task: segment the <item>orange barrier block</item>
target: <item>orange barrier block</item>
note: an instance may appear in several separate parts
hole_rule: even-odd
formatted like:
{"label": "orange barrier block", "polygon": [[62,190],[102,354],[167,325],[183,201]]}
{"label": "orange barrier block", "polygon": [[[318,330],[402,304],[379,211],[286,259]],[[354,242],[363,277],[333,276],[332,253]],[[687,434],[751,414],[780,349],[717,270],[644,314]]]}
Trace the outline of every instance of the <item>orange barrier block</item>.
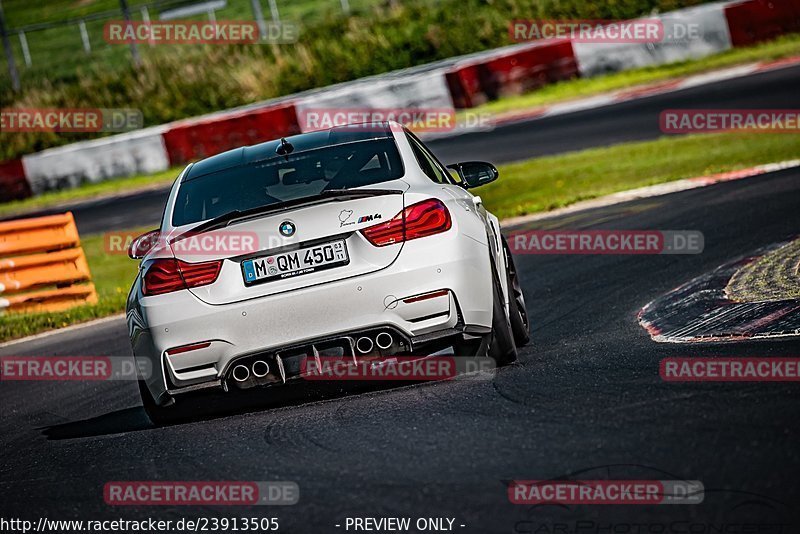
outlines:
{"label": "orange barrier block", "polygon": [[45,254],[17,257],[13,259],[0,259],[0,294],[7,292],[15,292],[50,285],[67,285],[92,279],[82,248],[74,248]]}
{"label": "orange barrier block", "polygon": [[80,244],[80,238],[71,213],[66,214],[18,220],[0,223],[0,313],[7,312],[21,313],[61,311],[78,305],[96,303],[97,297],[86,258]]}
{"label": "orange barrier block", "polygon": [[17,220],[0,223],[0,256],[33,252],[58,250],[79,245],[80,241],[79,235],[71,212],[65,214]]}

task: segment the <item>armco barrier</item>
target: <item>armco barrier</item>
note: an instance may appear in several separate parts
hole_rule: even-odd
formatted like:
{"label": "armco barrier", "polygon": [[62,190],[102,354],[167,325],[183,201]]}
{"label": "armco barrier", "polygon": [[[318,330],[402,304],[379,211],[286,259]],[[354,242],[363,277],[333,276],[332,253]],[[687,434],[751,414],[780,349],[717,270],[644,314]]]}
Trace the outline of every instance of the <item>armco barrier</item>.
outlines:
{"label": "armco barrier", "polygon": [[0,201],[8,201],[26,198],[31,196],[31,192],[30,187],[26,179],[22,161],[18,159],[0,163]]}
{"label": "armco barrier", "polygon": [[571,41],[564,39],[556,40],[538,41],[508,50],[502,54],[456,64],[446,75],[453,102],[457,108],[470,108],[500,97],[523,93],[550,83],[571,78],[579,75]]}
{"label": "armco barrier", "polygon": [[67,309],[77,305],[96,303],[97,297],[87,262],[80,244],[80,238],[71,212],[67,214],[17,220],[0,223],[0,312],[52,312]]}
{"label": "armco barrier", "polygon": [[213,115],[197,119],[189,119],[171,124],[164,134],[164,140],[170,164],[177,165],[193,160],[213,155],[230,149],[271,140],[277,137],[292,135],[300,132],[293,102],[263,108],[247,109]]}
{"label": "armco barrier", "polygon": [[[731,41],[724,9],[725,3],[712,3],[666,13],[654,18],[658,18],[663,22],[665,41],[658,43],[577,43],[573,45],[581,76],[587,78],[609,73],[644,67],[700,58],[721,52],[731,48]],[[686,35],[691,29],[692,35]]]}
{"label": "armco barrier", "polygon": [[783,34],[793,32],[800,32],[800,0],[748,0],[746,1],[732,3],[725,8],[725,12],[732,42],[734,46],[746,46],[762,41],[772,39]]}
{"label": "armco barrier", "polygon": [[25,174],[33,194],[37,195],[47,191],[72,188],[85,183],[93,183],[120,177],[154,173],[167,170],[169,166],[162,136],[165,127],[161,126],[88,141],[84,141],[61,147],[54,148],[22,157]]}

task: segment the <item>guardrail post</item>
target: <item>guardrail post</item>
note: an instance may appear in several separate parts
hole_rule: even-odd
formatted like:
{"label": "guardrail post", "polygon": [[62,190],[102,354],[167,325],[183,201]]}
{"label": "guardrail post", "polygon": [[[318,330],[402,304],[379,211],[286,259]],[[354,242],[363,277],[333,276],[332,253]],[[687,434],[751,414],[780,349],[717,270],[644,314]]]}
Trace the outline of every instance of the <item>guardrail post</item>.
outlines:
{"label": "guardrail post", "polygon": [[87,54],[91,54],[91,45],[86,27],[84,19],[79,22],[79,26],[84,49]]}
{"label": "guardrail post", "polygon": [[269,3],[271,14],[272,19],[274,23],[280,23],[280,18],[276,2],[276,0],[269,0]]}
{"label": "guardrail post", "polygon": [[18,35],[25,63],[27,67],[32,67],[32,60],[28,44],[26,35],[24,31],[19,31]]}
{"label": "guardrail post", "polygon": [[19,74],[17,70],[13,53],[6,29],[4,15],[1,0],[0,3],[0,40],[1,40],[5,51],[9,73],[12,83],[12,87],[15,92],[19,92],[20,88],[20,83]]}
{"label": "guardrail post", "polygon": [[251,5],[253,13],[254,18],[258,26],[261,40],[266,39],[267,34],[266,29],[266,25],[261,6],[260,0],[251,0]]}

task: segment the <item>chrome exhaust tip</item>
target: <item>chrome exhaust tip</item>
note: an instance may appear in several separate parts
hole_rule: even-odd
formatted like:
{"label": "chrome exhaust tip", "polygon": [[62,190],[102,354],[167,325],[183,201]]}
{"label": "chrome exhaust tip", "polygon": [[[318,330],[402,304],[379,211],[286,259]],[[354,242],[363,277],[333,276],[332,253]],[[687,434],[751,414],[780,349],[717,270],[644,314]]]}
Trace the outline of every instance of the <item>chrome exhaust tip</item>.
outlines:
{"label": "chrome exhaust tip", "polygon": [[374,346],[372,340],[368,337],[362,337],[357,340],[356,345],[357,350],[361,353],[364,354],[368,353],[372,351]]}
{"label": "chrome exhaust tip", "polygon": [[254,377],[258,378],[262,378],[268,375],[270,370],[269,364],[267,362],[261,360],[255,361],[252,366],[252,373]]}
{"label": "chrome exhaust tip", "polygon": [[381,349],[385,350],[392,346],[394,341],[392,335],[386,332],[382,332],[377,335],[375,342],[377,346]]}
{"label": "chrome exhaust tip", "polygon": [[238,382],[243,382],[247,380],[250,375],[250,371],[246,366],[242,365],[238,365],[233,368],[232,375],[234,379]]}

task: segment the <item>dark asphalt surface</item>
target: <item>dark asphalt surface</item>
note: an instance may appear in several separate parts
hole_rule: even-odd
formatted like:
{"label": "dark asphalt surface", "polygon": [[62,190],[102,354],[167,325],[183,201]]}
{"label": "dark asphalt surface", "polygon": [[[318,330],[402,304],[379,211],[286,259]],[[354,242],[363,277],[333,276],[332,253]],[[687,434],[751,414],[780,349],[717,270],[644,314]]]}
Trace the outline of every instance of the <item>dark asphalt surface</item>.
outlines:
{"label": "dark asphalt surface", "polygon": [[[749,109],[795,109],[800,98],[800,65],[617,104],[570,114],[504,125],[490,132],[473,133],[451,138],[432,141],[429,144],[445,163],[476,160],[504,163],[535,157],[627,142],[656,139],[662,135],[659,129],[659,114],[666,109],[738,108]],[[125,197],[88,202],[71,208],[75,216],[79,231],[83,235],[144,226],[158,226],[166,199],[164,190],[133,194]],[[60,209],[39,212],[35,215],[64,211]]]}
{"label": "dark asphalt surface", "polygon": [[[654,343],[637,323],[637,312],[645,303],[722,263],[796,234],[800,225],[800,173],[797,169],[578,213],[539,223],[539,227],[581,229],[646,229],[701,230],[705,235],[705,253],[689,256],[516,256],[533,323],[532,343],[521,352],[519,363],[501,370],[492,381],[431,383],[303,402],[306,391],[296,391],[271,405],[266,391],[261,406],[242,407],[220,417],[156,429],[146,421],[134,383],[3,382],[0,386],[0,475],[0,516],[57,519],[223,517],[279,517],[282,532],[342,532],[345,517],[455,517],[455,531],[468,533],[555,532],[773,532],[796,533],[800,483],[800,397],[797,384],[679,384],[662,382],[657,369],[664,356],[751,355],[763,356],[798,355],[799,341],[764,341],[732,344],[670,345]],[[571,474],[577,479],[685,479],[701,481],[707,490],[703,504],[656,506],[517,506],[509,503],[503,480],[544,479]],[[291,480],[300,484],[300,501],[296,506],[246,508],[106,507],[102,487],[110,480]],[[1,355],[128,355],[125,322],[119,320],[0,349]],[[759,525],[757,530],[742,530],[742,522]]]}

